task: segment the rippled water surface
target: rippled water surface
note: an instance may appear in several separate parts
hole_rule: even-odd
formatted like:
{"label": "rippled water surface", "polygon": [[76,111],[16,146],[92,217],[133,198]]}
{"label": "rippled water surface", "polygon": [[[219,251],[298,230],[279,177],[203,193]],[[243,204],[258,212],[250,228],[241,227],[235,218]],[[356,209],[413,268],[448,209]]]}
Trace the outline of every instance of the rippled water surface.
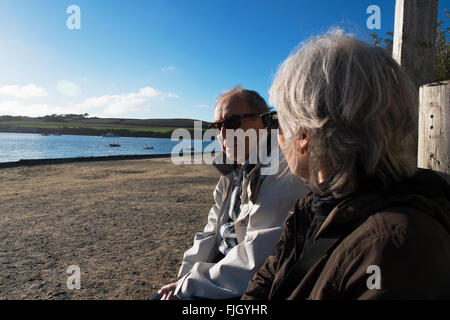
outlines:
{"label": "rippled water surface", "polygon": [[[174,147],[178,145],[178,150],[181,142],[183,147],[190,147],[194,148],[194,140],[173,141],[169,138],[144,138],[122,137],[84,136],[78,135],[54,135],[44,136],[39,134],[17,133],[0,133],[0,162],[6,162],[17,161],[21,159],[67,158],[76,157],[120,155],[157,154],[167,154],[172,153]],[[216,142],[206,141],[197,141],[195,148],[201,147],[203,149],[210,144],[214,143],[213,147],[217,147]],[[121,145],[118,147],[111,147],[110,144],[116,144]],[[149,148],[153,147],[153,149],[145,149],[145,147]]]}

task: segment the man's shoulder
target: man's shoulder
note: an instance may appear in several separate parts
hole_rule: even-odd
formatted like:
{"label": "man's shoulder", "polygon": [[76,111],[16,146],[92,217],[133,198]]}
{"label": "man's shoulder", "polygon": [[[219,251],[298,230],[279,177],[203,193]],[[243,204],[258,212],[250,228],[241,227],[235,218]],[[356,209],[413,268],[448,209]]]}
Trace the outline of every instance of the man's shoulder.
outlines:
{"label": "man's shoulder", "polygon": [[298,177],[292,174],[287,170],[279,170],[276,174],[261,176],[261,188],[260,192],[266,191],[273,193],[273,196],[277,196],[281,198],[284,198],[292,193],[296,193],[296,200],[306,195],[309,191],[307,184]]}

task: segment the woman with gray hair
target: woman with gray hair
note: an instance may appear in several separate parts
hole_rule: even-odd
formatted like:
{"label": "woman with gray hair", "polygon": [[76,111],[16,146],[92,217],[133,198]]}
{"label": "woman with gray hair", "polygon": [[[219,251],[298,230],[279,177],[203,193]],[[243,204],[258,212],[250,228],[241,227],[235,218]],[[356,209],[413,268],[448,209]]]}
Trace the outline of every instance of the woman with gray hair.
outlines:
{"label": "woman with gray hair", "polygon": [[414,85],[403,70],[388,54],[385,49],[373,46],[345,35],[335,33],[312,38],[286,59],[280,67],[270,90],[270,102],[277,108],[280,126],[279,142],[291,171],[309,183],[312,193],[299,200],[287,218],[276,255],[269,257],[250,282],[243,299],[419,299],[450,298],[450,188],[446,181],[431,171],[416,168],[414,157],[418,102]]}

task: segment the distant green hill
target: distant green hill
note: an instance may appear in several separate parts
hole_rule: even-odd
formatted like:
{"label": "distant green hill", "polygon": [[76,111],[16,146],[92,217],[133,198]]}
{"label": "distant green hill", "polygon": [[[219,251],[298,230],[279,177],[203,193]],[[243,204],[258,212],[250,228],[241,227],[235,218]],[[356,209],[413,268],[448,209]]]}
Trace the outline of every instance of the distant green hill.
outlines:
{"label": "distant green hill", "polygon": [[[180,128],[184,128],[193,131],[195,119],[133,119],[85,117],[84,115],[51,115],[53,116],[37,117],[0,116],[0,132],[27,132],[55,134],[103,135],[107,133],[114,133],[122,136],[143,137],[170,137],[173,130]],[[207,128],[207,122],[202,122],[203,129]]]}

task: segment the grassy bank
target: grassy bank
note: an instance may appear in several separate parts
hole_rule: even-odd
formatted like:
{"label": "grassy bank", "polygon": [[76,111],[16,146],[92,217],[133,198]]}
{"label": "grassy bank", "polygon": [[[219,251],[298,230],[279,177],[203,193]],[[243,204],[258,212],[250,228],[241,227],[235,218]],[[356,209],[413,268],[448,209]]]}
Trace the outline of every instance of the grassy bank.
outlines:
{"label": "grassy bank", "polygon": [[[39,118],[19,117],[10,118],[0,117],[0,132],[27,132],[57,134],[103,135],[109,132],[123,136],[150,137],[170,137],[173,130],[181,128],[193,131],[195,120],[189,119],[128,119],[106,118],[88,118],[80,120],[51,120]],[[204,129],[207,123],[202,123]]]}
{"label": "grassy bank", "polygon": [[70,128],[85,129],[106,130],[110,131],[117,130],[140,131],[149,131],[165,133],[171,132],[179,127],[169,127],[147,126],[138,126],[115,124],[105,124],[77,122],[48,122],[41,120],[36,121],[1,121],[0,125],[3,125],[19,127],[29,127],[45,129],[61,129]]}

